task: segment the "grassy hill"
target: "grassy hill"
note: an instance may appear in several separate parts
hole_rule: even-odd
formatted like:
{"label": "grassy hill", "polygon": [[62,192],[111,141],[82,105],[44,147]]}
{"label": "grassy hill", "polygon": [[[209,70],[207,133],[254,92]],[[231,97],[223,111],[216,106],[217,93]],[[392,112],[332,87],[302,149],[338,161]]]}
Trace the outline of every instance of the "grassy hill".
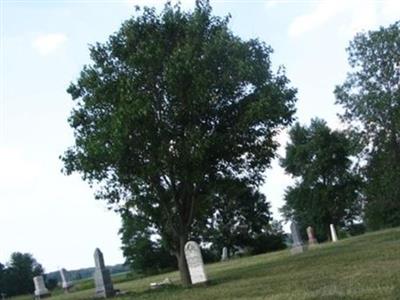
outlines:
{"label": "grassy hill", "polygon": [[[116,299],[188,299],[269,299],[273,300],[330,299],[400,299],[400,228],[388,230],[371,233],[333,243],[322,244],[302,254],[292,256],[288,250],[245,258],[232,260],[227,262],[207,265],[206,269],[210,282],[207,286],[200,286],[186,289],[179,286],[179,278],[177,272],[118,283],[114,287],[127,292],[126,296],[120,296]],[[65,295],[52,296],[53,300],[84,299],[91,299],[95,290],[89,289]],[[171,287],[160,290],[149,290],[149,283],[162,280],[168,276],[175,284]],[[18,297],[20,300],[29,298]]]}

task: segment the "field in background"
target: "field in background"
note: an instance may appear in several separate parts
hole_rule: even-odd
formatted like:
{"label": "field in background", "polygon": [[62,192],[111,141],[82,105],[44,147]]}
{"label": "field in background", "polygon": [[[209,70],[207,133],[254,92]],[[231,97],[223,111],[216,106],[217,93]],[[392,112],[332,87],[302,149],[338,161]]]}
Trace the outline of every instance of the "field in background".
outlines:
{"label": "field in background", "polygon": [[[206,270],[210,281],[208,285],[195,287],[186,289],[179,286],[179,277],[177,272],[127,281],[127,275],[123,274],[113,277],[114,287],[128,293],[115,299],[180,299],[184,300],[199,299],[269,299],[273,300],[330,299],[357,299],[361,300],[392,299],[400,299],[400,228],[387,230],[371,233],[333,243],[322,244],[302,254],[291,256],[289,250],[232,260],[227,262],[206,265]],[[95,290],[91,288],[67,294],[52,295],[54,300],[92,299]],[[164,289],[156,290],[149,290],[150,282],[162,281],[166,276],[171,279],[175,285]],[[79,288],[91,282],[86,280],[75,285]],[[22,300],[33,299],[29,296],[12,298]]]}

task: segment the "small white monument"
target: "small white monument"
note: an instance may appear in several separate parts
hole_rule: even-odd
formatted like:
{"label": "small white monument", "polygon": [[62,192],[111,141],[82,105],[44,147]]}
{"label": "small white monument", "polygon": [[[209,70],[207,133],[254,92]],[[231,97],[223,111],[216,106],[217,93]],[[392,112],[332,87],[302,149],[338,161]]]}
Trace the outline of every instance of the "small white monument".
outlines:
{"label": "small white monument", "polygon": [[196,242],[192,241],[190,241],[186,243],[184,251],[191,279],[192,284],[202,283],[207,282],[207,277],[205,273],[203,260],[202,258],[201,251],[199,246]]}
{"label": "small white monument", "polygon": [[68,282],[68,277],[66,269],[63,268],[59,270],[62,282],[62,284],[61,285],[64,290],[64,292],[68,292],[69,290],[73,285],[69,280]]}
{"label": "small white monument", "polygon": [[305,230],[307,230],[308,242],[309,246],[314,246],[314,245],[318,244],[317,239],[315,237],[314,229],[310,226]]}
{"label": "small white monument", "polygon": [[225,261],[228,260],[228,251],[227,247],[223,247],[222,251],[221,260],[221,261]]}
{"label": "small white monument", "polygon": [[35,288],[34,293],[36,299],[39,299],[47,297],[51,295],[47,288],[46,287],[44,281],[43,276],[37,276],[33,278]]}
{"label": "small white monument", "polygon": [[330,228],[331,234],[332,242],[337,242],[338,240],[338,239],[335,228],[333,224],[330,224]]}

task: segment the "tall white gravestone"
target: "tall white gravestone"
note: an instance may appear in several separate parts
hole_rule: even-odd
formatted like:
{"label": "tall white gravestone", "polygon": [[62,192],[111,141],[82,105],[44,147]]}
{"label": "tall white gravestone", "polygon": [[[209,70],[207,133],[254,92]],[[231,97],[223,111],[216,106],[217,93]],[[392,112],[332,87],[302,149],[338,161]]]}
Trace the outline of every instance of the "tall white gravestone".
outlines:
{"label": "tall white gravestone", "polygon": [[36,299],[38,299],[50,296],[50,293],[46,287],[44,281],[43,276],[37,276],[33,278],[35,288],[34,293]]}
{"label": "tall white gravestone", "polygon": [[298,228],[297,224],[294,222],[292,222],[290,226],[293,242],[291,252],[291,254],[296,254],[304,252],[306,249],[301,238]]}
{"label": "tall white gravestone", "polygon": [[333,224],[330,224],[330,228],[331,234],[332,242],[337,242],[338,240],[338,239],[335,228]]}
{"label": "tall white gravestone", "polygon": [[68,274],[66,270],[66,269],[63,268],[59,270],[61,278],[62,283],[61,285],[65,292],[69,292],[67,291],[74,285],[69,281],[68,280]]}
{"label": "tall white gravestone", "polygon": [[115,293],[111,279],[110,272],[106,269],[102,252],[97,248],[96,249],[94,253],[95,265],[95,271],[94,275],[95,285],[96,289],[95,294],[96,297],[100,297],[107,298],[115,295]]}
{"label": "tall white gravestone", "polygon": [[221,260],[221,261],[225,261],[228,260],[228,251],[227,247],[223,247],[222,251]]}
{"label": "tall white gravestone", "polygon": [[207,282],[207,277],[205,273],[203,260],[202,258],[201,251],[199,246],[196,242],[192,241],[190,241],[186,243],[184,251],[191,279],[192,284]]}

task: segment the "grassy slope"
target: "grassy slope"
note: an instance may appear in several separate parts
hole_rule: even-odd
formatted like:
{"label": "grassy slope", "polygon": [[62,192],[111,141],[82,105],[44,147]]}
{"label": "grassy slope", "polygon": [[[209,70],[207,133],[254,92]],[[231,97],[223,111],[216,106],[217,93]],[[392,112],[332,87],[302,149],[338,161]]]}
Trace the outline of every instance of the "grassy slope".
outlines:
{"label": "grassy slope", "polygon": [[[400,299],[400,228],[371,233],[342,241],[320,245],[302,254],[291,256],[288,250],[208,265],[206,267],[210,282],[207,286],[200,286],[188,289],[179,287],[178,273],[172,273],[116,284],[115,287],[129,293],[127,295],[118,297],[118,299],[214,299],[280,299],[284,300],[297,299]],[[93,297],[93,289],[74,293],[52,297],[53,300],[82,299],[88,299]],[[149,282],[160,281],[168,276],[177,285],[161,290],[149,290]]]}

